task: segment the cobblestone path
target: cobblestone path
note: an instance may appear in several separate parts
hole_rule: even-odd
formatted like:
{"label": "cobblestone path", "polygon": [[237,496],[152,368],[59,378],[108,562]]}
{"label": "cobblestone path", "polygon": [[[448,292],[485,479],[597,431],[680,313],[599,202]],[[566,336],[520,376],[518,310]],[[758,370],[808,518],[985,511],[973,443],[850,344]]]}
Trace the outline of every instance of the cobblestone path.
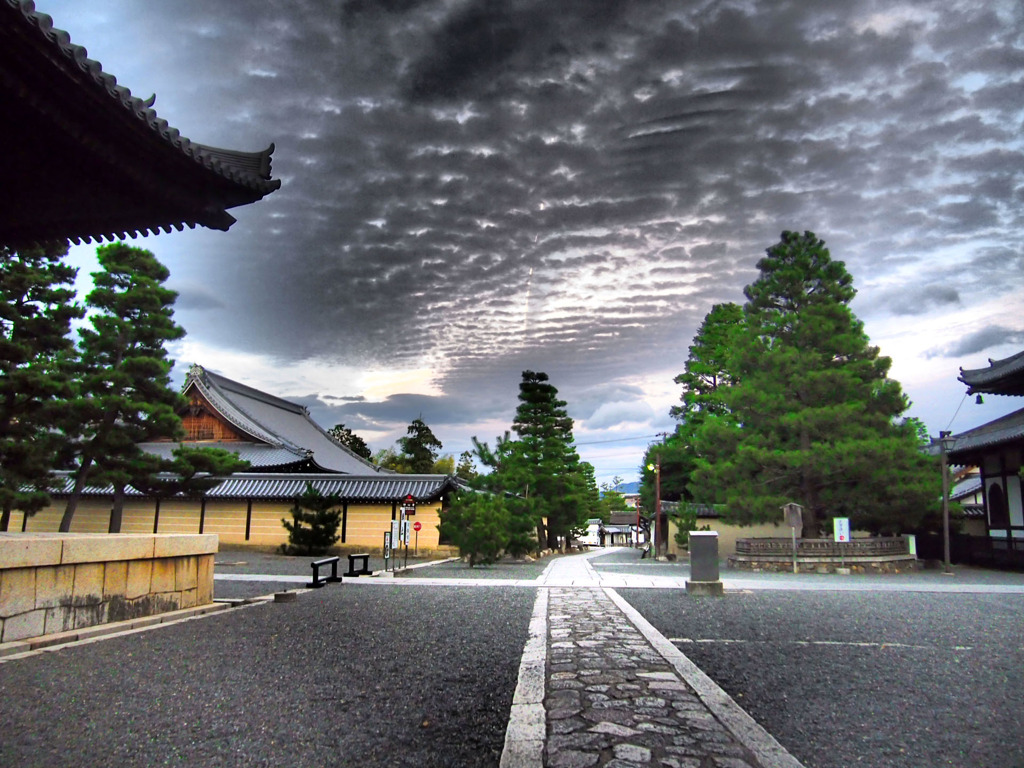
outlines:
{"label": "cobblestone path", "polygon": [[553,588],[548,595],[548,682],[544,700],[547,722],[547,737],[543,764],[552,768],[583,766],[693,768],[754,768],[762,763],[731,734],[666,660],[637,629],[603,589]]}

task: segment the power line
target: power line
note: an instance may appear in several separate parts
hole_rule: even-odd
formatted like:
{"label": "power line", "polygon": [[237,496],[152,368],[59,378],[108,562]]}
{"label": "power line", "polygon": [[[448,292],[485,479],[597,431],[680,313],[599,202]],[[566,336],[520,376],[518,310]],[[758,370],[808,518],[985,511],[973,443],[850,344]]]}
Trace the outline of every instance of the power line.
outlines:
{"label": "power line", "polygon": [[654,433],[656,434],[645,435],[597,441],[575,442],[573,443],[577,446],[602,444],[647,439],[661,436],[666,433]]}

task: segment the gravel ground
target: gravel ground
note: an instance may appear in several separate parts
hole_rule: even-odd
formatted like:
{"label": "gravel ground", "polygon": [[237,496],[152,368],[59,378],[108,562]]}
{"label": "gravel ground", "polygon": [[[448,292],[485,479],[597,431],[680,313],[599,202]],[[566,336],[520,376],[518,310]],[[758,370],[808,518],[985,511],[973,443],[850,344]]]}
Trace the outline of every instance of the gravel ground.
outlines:
{"label": "gravel ground", "polygon": [[561,555],[552,555],[532,562],[505,560],[493,564],[470,567],[467,563],[457,560],[410,571],[399,575],[416,578],[495,579],[510,579],[531,580],[539,578],[553,558]]}
{"label": "gravel ground", "polygon": [[294,602],[247,607],[151,631],[69,648],[0,665],[0,765],[21,767],[194,765],[209,766],[497,766],[535,593],[521,588],[439,589],[382,586],[372,589],[327,588],[302,595]]}
{"label": "gravel ground", "polygon": [[[311,576],[310,562],[325,556],[291,556],[262,552],[250,549],[223,549],[215,556],[215,573],[276,574]],[[371,570],[382,570],[384,566],[384,559],[373,554],[368,561]],[[348,558],[343,553],[340,557],[340,571],[344,572],[348,567]],[[427,560],[410,557],[408,563],[427,562]]]}
{"label": "gravel ground", "polygon": [[928,768],[947,765],[962,768],[1024,768],[1024,730],[1020,726],[1024,703],[1024,597],[1013,595],[951,595],[908,593],[759,592],[727,595],[723,598],[689,598],[684,594],[654,590],[621,590],[623,596],[809,768]]}

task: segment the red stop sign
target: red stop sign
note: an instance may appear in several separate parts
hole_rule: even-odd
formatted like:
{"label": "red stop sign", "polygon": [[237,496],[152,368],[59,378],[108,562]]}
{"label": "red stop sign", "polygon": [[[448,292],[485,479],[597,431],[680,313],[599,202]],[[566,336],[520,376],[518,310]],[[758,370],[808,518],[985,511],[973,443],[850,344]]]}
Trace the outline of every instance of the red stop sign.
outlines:
{"label": "red stop sign", "polygon": [[415,521],[412,526],[415,532],[421,530],[422,525],[419,521]]}

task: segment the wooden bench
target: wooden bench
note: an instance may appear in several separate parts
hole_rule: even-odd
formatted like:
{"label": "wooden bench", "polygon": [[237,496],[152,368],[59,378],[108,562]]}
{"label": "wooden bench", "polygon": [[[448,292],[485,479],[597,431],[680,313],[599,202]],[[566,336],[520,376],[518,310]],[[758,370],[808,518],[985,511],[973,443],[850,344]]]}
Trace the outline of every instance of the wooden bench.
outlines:
{"label": "wooden bench", "polygon": [[[338,568],[339,556],[333,556],[310,562],[313,570],[312,580],[307,586],[311,588],[320,588],[324,586],[328,583],[342,583],[342,577],[338,575]],[[331,565],[331,576],[321,580],[319,576],[319,569],[327,565]]]}
{"label": "wooden bench", "polygon": [[[369,569],[368,564],[369,553],[360,553],[358,554],[348,554],[349,566],[348,571],[343,575],[351,577],[357,577],[361,575],[372,575],[373,572]],[[356,568],[356,561],[360,561],[360,565],[358,571]]]}

